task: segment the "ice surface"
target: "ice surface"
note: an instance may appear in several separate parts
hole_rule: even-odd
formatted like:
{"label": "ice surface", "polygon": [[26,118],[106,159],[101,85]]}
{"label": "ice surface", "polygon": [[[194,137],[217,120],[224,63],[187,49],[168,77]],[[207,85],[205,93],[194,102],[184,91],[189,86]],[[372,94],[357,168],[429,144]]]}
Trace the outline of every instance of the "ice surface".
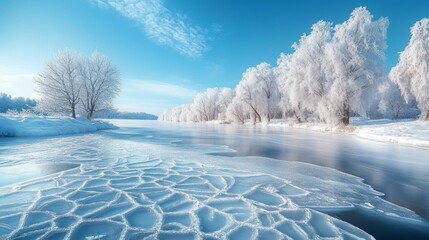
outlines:
{"label": "ice surface", "polygon": [[[35,197],[30,191],[16,192],[3,196],[4,200],[10,198],[14,201],[27,201],[32,197],[35,202],[24,211],[24,221],[20,222],[21,214],[0,218],[3,238],[62,237],[73,239],[119,239],[128,236],[140,236],[138,232],[157,239],[172,239],[227,238],[231,239],[280,238],[287,236],[294,238],[306,238],[311,234],[317,237],[343,237],[342,233],[347,231],[333,223],[332,217],[315,211],[301,208],[295,204],[287,204],[290,200],[287,195],[277,193],[274,186],[280,185],[284,188],[291,187],[295,189],[292,195],[296,195],[296,187],[284,180],[270,176],[239,171],[226,170],[196,163],[186,164],[187,171],[178,172],[178,166],[183,165],[181,161],[165,159],[158,159],[158,163],[168,163],[168,167],[160,171],[156,166],[141,168],[136,165],[123,164],[102,169],[89,175],[83,168],[78,172],[65,173],[53,178],[35,181],[53,182],[46,187],[71,188],[70,193],[60,197],[40,194],[40,197]],[[161,185],[154,183],[144,183],[142,178],[147,174],[157,174],[161,172],[165,173],[156,180],[168,179],[173,185]],[[119,172],[126,170],[136,170],[139,174],[131,177],[127,175],[107,181],[110,171]],[[349,225],[355,237],[370,238],[372,237]],[[101,193],[83,189],[88,189],[105,184],[108,190]],[[298,225],[297,221],[312,226],[313,232],[309,233]],[[67,181],[59,181],[59,179],[83,179],[87,179],[79,184],[71,184]],[[238,176],[233,186],[227,184],[226,178],[234,179]],[[239,191],[228,191],[239,182]],[[256,176],[249,185],[244,182],[251,176]],[[210,175],[206,175],[206,169],[210,169]],[[207,196],[199,199],[198,196]],[[21,185],[14,188],[20,189]]]}
{"label": "ice surface", "polygon": [[162,146],[150,143],[117,139],[101,134],[84,136],[70,136],[56,141],[44,140],[34,144],[32,149],[20,145],[20,150],[8,149],[7,156],[17,162],[26,162],[28,154],[39,148],[48,147],[57,154],[44,154],[44,161],[58,161],[58,155],[65,156],[63,162],[80,162],[80,167],[30,181],[6,187],[0,190],[0,239],[56,239],[141,239],[147,237],[151,239],[232,239],[333,238],[353,238],[372,239],[370,235],[349,224],[314,210],[320,208],[352,208],[358,206],[372,206],[371,210],[395,215],[401,218],[420,220],[413,212],[382,200],[380,194],[364,183],[359,178],[330,169],[307,164],[254,157],[224,157],[203,154],[225,150],[221,147],[206,145],[197,147],[198,151],[178,146]]}

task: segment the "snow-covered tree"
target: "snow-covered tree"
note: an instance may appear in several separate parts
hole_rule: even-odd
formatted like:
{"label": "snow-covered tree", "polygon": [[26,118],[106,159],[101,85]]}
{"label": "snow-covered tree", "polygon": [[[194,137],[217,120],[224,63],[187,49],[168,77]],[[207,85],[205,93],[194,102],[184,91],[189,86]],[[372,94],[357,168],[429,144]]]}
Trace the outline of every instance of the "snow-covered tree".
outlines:
{"label": "snow-covered tree", "polygon": [[382,113],[384,117],[395,119],[404,118],[414,118],[420,113],[417,108],[415,100],[411,100],[407,103],[401,95],[400,90],[397,85],[389,81],[385,82],[379,86],[380,101],[378,106],[380,113]]}
{"label": "snow-covered tree", "polygon": [[404,51],[400,55],[399,61],[397,65],[393,67],[389,75],[393,82],[395,82],[399,87],[406,101],[408,102],[414,98],[417,102],[418,106],[422,113],[422,118],[429,121],[429,19],[422,19],[414,24],[414,25],[411,29],[411,39]]}
{"label": "snow-covered tree", "polygon": [[273,69],[271,69],[270,65],[266,63],[262,63],[258,65],[257,64],[256,69],[258,74],[257,76],[261,90],[262,90],[262,94],[261,98],[265,104],[262,111],[265,116],[266,120],[269,122],[274,115],[276,114],[278,107],[280,96],[275,76]]}
{"label": "snow-covered tree", "polygon": [[230,104],[231,104],[233,99],[235,95],[235,91],[233,89],[227,88],[220,88],[218,94],[217,103],[216,103],[218,110],[218,114],[217,119],[220,120],[227,120],[227,109]]}
{"label": "snow-covered tree", "polygon": [[283,97],[283,106],[287,102],[288,106],[293,112],[298,122],[300,122],[307,117],[308,113],[313,114],[317,111],[317,107],[325,92],[325,82],[323,67],[324,55],[325,47],[331,36],[331,32],[332,28],[329,22],[320,21],[312,26],[312,32],[308,35],[304,34],[300,39],[298,43],[293,44],[294,53],[290,55],[286,55],[282,54],[278,60],[278,66],[276,69],[280,91]]}
{"label": "snow-covered tree", "polygon": [[119,72],[116,66],[112,64],[109,58],[98,52],[94,52],[90,58],[82,60],[80,63],[80,77],[83,85],[81,93],[81,102],[88,119],[92,119],[94,113],[111,108],[113,99],[119,94],[120,88],[120,79]]}
{"label": "snow-covered tree", "polygon": [[[283,112],[284,117],[285,116],[290,112],[294,112],[294,111],[291,106],[289,98],[290,90],[290,85],[289,74],[291,62],[292,54],[288,54],[281,53],[279,58],[277,60],[277,65],[275,69],[274,70],[279,91],[280,97],[280,99],[279,106]],[[297,120],[300,121],[300,117],[296,116]]]}
{"label": "snow-covered tree", "polygon": [[249,114],[248,105],[246,104],[238,98],[234,98],[227,108],[227,119],[231,121],[236,122],[243,124],[244,124],[247,119],[249,118]]}
{"label": "snow-covered tree", "polygon": [[269,121],[274,109],[278,104],[278,98],[279,94],[277,85],[273,71],[268,63],[262,63],[254,67],[248,68],[243,74],[242,80],[239,83],[236,88],[236,92],[235,101],[237,106],[237,101],[241,102],[248,106],[249,115],[252,116],[254,122],[262,122],[263,118]]}
{"label": "snow-covered tree", "polygon": [[210,121],[215,119],[217,115],[218,111],[217,107],[218,97],[218,89],[210,88],[205,91],[206,92],[200,93],[198,93],[194,99],[193,106],[194,110],[196,111],[197,115],[199,121]]}
{"label": "snow-covered tree", "polygon": [[329,89],[325,97],[319,106],[319,112],[324,120],[330,123],[338,123],[340,120],[343,124],[348,125],[350,116],[352,112],[365,116],[370,106],[374,101],[374,97],[377,90],[380,79],[385,79],[384,62],[384,51],[386,47],[386,33],[388,25],[388,20],[384,17],[373,22],[373,17],[367,9],[363,7],[358,7],[352,13],[350,18],[342,24],[335,26],[335,32],[331,41],[327,45],[326,50],[325,73],[328,83]]}
{"label": "snow-covered tree", "polygon": [[81,94],[82,84],[79,72],[79,62],[81,57],[69,50],[64,50],[57,53],[53,60],[47,62],[44,70],[36,79],[38,86],[38,92],[41,94],[44,105],[47,111],[64,111],[70,113],[73,118],[76,118],[77,109]]}

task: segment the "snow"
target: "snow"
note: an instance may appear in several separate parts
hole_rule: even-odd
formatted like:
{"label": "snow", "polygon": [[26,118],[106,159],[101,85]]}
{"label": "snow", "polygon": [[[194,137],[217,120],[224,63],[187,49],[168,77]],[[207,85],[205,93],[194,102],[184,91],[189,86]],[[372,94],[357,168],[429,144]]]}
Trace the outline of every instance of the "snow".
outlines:
{"label": "snow", "polygon": [[352,134],[362,138],[383,142],[389,142],[404,145],[425,148],[429,148],[429,122],[420,120],[410,119],[391,120],[389,119],[378,119],[374,120],[363,118],[351,118],[351,125],[347,126],[334,126],[322,123],[312,122],[297,123],[294,119],[273,119],[270,123],[260,124],[262,126],[282,128],[295,128],[326,132],[340,132]]}
{"label": "snow", "polygon": [[84,133],[85,133],[108,129],[113,129],[117,127],[109,123],[101,121],[91,121],[84,119],[60,118],[34,117],[17,117],[4,115],[0,115],[0,137],[27,137],[50,136]]}
{"label": "snow", "polygon": [[429,148],[429,122],[425,121],[413,120],[408,119],[404,120],[399,120],[395,121],[389,120],[369,120],[355,119],[355,122],[351,123],[356,125],[356,129],[355,134],[360,137],[373,140],[379,141],[397,143],[412,146],[425,148]]}

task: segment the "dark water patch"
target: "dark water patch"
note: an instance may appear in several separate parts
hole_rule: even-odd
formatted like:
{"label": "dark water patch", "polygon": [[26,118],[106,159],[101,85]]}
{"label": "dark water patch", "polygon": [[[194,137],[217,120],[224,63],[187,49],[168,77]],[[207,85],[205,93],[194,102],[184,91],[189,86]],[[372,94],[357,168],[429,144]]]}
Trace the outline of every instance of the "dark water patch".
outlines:
{"label": "dark water patch", "polygon": [[325,213],[349,223],[361,229],[375,237],[377,239],[384,239],[388,240],[395,239],[425,240],[429,239],[429,222],[423,219],[423,222],[419,222],[412,220],[406,220],[388,216],[384,214],[377,214],[371,211],[366,210],[362,208],[354,208],[356,209],[334,212],[336,211],[325,211]]}

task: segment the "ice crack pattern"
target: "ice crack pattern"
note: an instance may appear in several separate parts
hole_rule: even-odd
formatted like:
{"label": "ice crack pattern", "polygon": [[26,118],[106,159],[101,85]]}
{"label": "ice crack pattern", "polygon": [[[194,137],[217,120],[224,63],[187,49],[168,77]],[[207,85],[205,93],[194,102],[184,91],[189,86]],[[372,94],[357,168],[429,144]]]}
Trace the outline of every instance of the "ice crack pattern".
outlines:
{"label": "ice crack pattern", "polygon": [[291,201],[290,196],[306,195],[307,191],[298,188],[281,179],[267,175],[234,170],[221,169],[196,163],[156,158],[139,159],[134,157],[109,163],[88,164],[51,177],[16,185],[7,193],[0,196],[0,237],[8,239],[310,239],[330,239],[334,238],[371,239],[369,235],[351,225],[308,208],[301,208]]}

